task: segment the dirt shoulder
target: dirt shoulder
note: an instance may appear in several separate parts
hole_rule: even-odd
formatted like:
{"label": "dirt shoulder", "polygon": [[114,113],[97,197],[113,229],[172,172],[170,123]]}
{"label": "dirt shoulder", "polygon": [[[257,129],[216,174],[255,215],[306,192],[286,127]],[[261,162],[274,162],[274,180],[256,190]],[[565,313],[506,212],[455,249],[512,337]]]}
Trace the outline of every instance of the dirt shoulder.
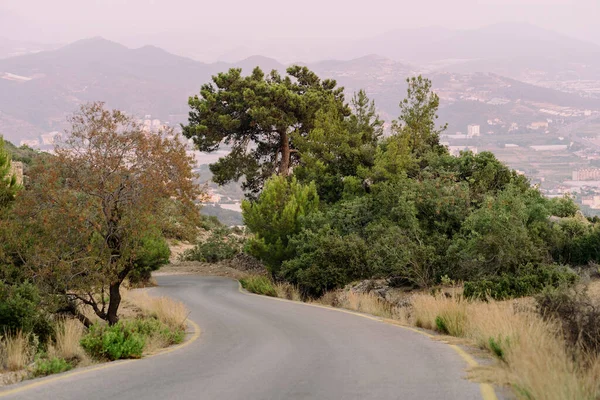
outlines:
{"label": "dirt shoulder", "polygon": [[213,264],[211,263],[206,263],[191,261],[193,262],[182,262],[172,263],[162,267],[157,272],[153,273],[153,276],[169,275],[187,275],[218,276],[228,277],[238,279],[246,275],[246,272],[242,271],[220,263]]}

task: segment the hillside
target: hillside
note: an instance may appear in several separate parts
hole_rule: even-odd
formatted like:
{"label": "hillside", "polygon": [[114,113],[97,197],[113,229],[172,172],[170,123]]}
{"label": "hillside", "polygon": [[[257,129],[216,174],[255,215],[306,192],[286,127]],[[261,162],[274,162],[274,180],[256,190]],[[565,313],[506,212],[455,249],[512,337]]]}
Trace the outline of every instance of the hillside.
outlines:
{"label": "hillside", "polygon": [[[149,115],[175,125],[187,119],[187,97],[197,93],[201,85],[209,81],[212,75],[234,66],[240,67],[248,74],[257,64],[267,71],[272,69],[285,70],[285,65],[266,57],[254,56],[235,63],[220,63],[207,64],[169,53],[157,47],[149,46],[134,49],[100,38],[94,38],[76,42],[59,49],[0,60],[0,130],[8,139],[18,143],[24,139],[30,139],[51,131],[63,131],[66,117],[81,104],[98,99],[134,115]],[[307,65],[321,76],[334,78],[346,88],[349,95],[362,88],[375,100],[384,118],[389,120],[397,116],[397,100],[406,88],[404,80],[408,76],[427,71],[422,67],[398,62],[382,56],[370,55],[346,61],[324,61]],[[449,97],[461,102],[460,93],[486,91],[486,98],[505,97],[510,101],[527,100],[528,95],[536,97],[533,101],[545,99],[554,104],[589,109],[600,108],[598,101],[549,89],[539,90],[532,86],[525,87],[515,80],[510,87],[492,74],[455,73],[450,81],[446,72],[430,71],[426,74],[431,77],[437,90],[451,90]],[[460,116],[461,121],[473,118],[469,114]],[[464,82],[457,86],[455,81]]]}

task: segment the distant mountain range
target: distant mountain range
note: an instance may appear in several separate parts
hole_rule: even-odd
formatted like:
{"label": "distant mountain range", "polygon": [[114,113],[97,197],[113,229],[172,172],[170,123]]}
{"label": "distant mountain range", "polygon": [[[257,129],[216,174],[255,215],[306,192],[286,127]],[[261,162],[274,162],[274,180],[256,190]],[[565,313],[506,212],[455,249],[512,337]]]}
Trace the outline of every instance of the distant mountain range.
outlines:
{"label": "distant mountain range", "polygon": [[[421,72],[432,78],[435,86],[443,95],[441,119],[446,118],[459,129],[479,115],[492,115],[497,102],[517,104],[521,113],[525,104],[531,119],[543,103],[586,109],[600,109],[600,100],[576,89],[553,90],[555,80],[583,79],[600,80],[599,47],[526,25],[499,25],[480,30],[459,32],[436,28],[394,32],[375,38],[355,43],[352,49],[340,49],[337,53],[340,57],[362,55],[345,61],[321,61],[306,64],[323,78],[334,78],[351,93],[363,88],[374,98],[384,118],[396,118],[398,101],[405,96],[405,78]],[[149,46],[133,49],[99,37],[76,42],[58,49],[0,59],[0,132],[13,141],[35,137],[45,132],[64,129],[66,117],[82,103],[98,100],[106,101],[108,105],[139,116],[150,114],[155,118],[174,123],[186,121],[188,111],[187,98],[199,92],[201,85],[209,81],[212,75],[232,67],[240,67],[247,74],[257,65],[268,71],[272,69],[285,70],[285,65],[271,58],[254,56],[232,63],[220,62],[209,64],[172,54],[157,47]],[[479,102],[470,113],[468,105],[474,101]]]}

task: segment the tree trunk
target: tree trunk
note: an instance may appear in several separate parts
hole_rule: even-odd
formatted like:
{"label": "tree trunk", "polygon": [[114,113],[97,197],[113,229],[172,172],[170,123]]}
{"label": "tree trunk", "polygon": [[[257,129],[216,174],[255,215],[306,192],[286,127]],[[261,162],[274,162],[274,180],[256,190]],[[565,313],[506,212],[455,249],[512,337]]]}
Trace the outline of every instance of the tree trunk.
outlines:
{"label": "tree trunk", "polygon": [[107,319],[110,326],[114,325],[119,321],[117,312],[121,301],[120,288],[121,281],[116,282],[111,284],[109,288],[109,303],[107,315]]}
{"label": "tree trunk", "polygon": [[282,158],[281,159],[279,167],[279,172],[278,172],[280,176],[288,176],[290,167],[290,158],[291,154],[289,141],[287,133],[284,130],[280,135],[280,149]]}

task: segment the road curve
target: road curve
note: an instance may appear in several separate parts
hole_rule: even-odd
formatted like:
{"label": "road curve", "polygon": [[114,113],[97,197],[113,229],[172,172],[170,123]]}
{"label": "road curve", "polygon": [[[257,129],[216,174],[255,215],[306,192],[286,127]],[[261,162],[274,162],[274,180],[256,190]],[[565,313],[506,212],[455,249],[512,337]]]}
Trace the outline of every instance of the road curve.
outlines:
{"label": "road curve", "polygon": [[345,313],[239,293],[237,282],[223,278],[179,275],[158,277],[159,287],[152,290],[154,294],[167,295],[181,300],[192,310],[190,317],[202,327],[201,338],[179,350],[133,362],[117,363],[110,367],[69,376],[32,387],[31,380],[9,388],[14,393],[4,397],[0,394],[3,399],[94,399],[103,400],[222,399],[226,400],[249,399],[436,399],[481,399],[479,385],[464,379],[466,363],[448,346],[406,329]]}

